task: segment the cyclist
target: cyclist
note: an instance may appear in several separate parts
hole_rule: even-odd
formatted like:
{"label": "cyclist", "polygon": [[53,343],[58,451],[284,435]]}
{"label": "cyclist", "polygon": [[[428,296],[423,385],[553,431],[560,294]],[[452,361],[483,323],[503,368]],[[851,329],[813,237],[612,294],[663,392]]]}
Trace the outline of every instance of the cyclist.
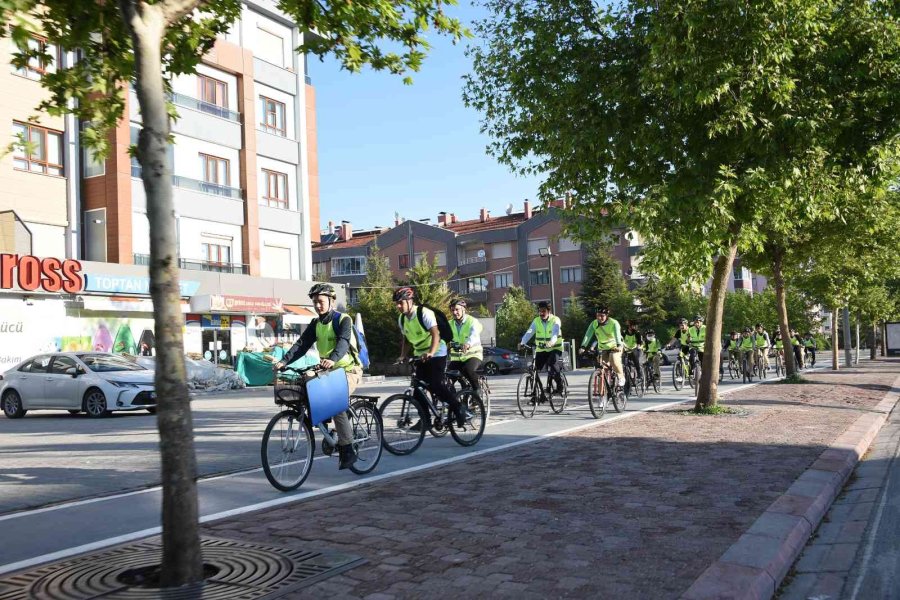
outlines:
{"label": "cyclist", "polygon": [[531,338],[535,336],[535,371],[540,371],[546,366],[550,376],[547,383],[548,393],[554,393],[551,387],[551,380],[557,385],[556,390],[563,391],[563,385],[559,369],[564,343],[561,328],[561,320],[551,313],[550,303],[542,300],[538,305],[539,316],[534,319],[520,341],[520,347],[524,346]]}
{"label": "cyclist", "polygon": [[729,354],[729,358],[739,362],[739,355],[740,333],[736,330],[732,330],[730,333],[730,337],[727,344],[727,349]]}
{"label": "cyclist", "polygon": [[[349,315],[337,313],[335,309],[336,292],[333,286],[327,283],[318,283],[310,289],[309,294],[318,317],[314,326],[307,327],[301,336],[275,366],[275,370],[281,370],[298,358],[304,356],[315,344],[320,360],[320,366],[328,371],[342,369],[346,372],[349,394],[353,394],[361,381],[362,373],[361,361],[359,359],[356,339],[352,329],[352,321]],[[349,417],[345,411],[333,417],[338,439],[339,469],[347,469],[356,462],[357,458],[353,445],[353,432]],[[334,320],[339,318],[338,324],[334,325]]]}
{"label": "cyclist", "polygon": [[781,356],[783,362],[784,358],[783,350],[784,346],[779,329],[775,329],[775,332],[772,339],[773,347],[776,353]]}
{"label": "cyclist", "polygon": [[[465,426],[465,414],[458,400],[454,389],[446,384],[444,375],[446,370],[448,355],[447,344],[441,339],[437,318],[432,310],[422,307],[422,323],[418,317],[418,310],[413,289],[409,287],[400,287],[394,292],[393,299],[399,314],[398,323],[401,333],[401,346],[399,362],[407,356],[407,347],[424,360],[416,364],[416,376],[425,383],[434,394],[448,405],[450,414],[456,416],[458,428]],[[430,413],[426,410],[426,418],[430,423]],[[426,421],[426,428],[431,428]]]}
{"label": "cyclist", "polygon": [[800,339],[800,337],[794,329],[790,329],[790,341],[792,345],[796,364],[798,370],[804,368],[803,353],[803,345]]}
{"label": "cyclist", "polygon": [[765,329],[762,323],[757,323],[755,327],[754,340],[755,346],[758,354],[758,358],[762,360],[763,369],[769,369],[768,354],[768,350],[771,345],[770,337],[768,333]]}
{"label": "cyclist", "polygon": [[706,336],[706,328],[703,322],[703,317],[699,314],[694,317],[692,327],[688,328],[687,339],[689,350],[689,365],[693,366],[695,356],[698,362],[702,364],[704,353],[704,348]]}
{"label": "cyclist", "polygon": [[477,371],[483,360],[483,350],[480,336],[483,327],[478,320],[467,314],[467,302],[463,299],[456,299],[450,302],[450,309],[454,319],[450,322],[453,333],[453,341],[460,349],[451,349],[450,356],[450,369],[459,371],[469,383],[476,396],[480,398],[480,381]]}
{"label": "cyclist", "polygon": [[742,334],[738,344],[739,358],[739,363],[743,370],[743,361],[745,357],[747,358],[749,367],[751,374],[755,365],[755,342],[752,336],[752,329],[748,326],[743,328]]}
{"label": "cyclist", "polygon": [[660,367],[662,351],[662,347],[656,337],[655,331],[651,329],[645,332],[644,337],[644,345],[643,347],[646,359],[652,366],[653,377],[658,380],[661,378]]}
{"label": "cyclist", "polygon": [[617,378],[617,388],[625,387],[625,379],[622,361],[623,342],[620,325],[618,321],[609,317],[609,307],[602,306],[597,309],[596,318],[589,326],[582,340],[579,353],[583,353],[588,347],[596,345],[601,352],[599,359],[611,363]]}
{"label": "cyclist", "polygon": [[639,379],[643,378],[643,365],[644,361],[643,350],[643,337],[638,329],[635,321],[630,319],[626,321],[626,330],[623,336],[624,351],[626,357],[635,367]]}
{"label": "cyclist", "polygon": [[816,353],[817,347],[815,339],[810,331],[805,336],[802,341],[805,351],[805,353],[809,355],[811,359],[811,364],[814,364],[816,359]]}

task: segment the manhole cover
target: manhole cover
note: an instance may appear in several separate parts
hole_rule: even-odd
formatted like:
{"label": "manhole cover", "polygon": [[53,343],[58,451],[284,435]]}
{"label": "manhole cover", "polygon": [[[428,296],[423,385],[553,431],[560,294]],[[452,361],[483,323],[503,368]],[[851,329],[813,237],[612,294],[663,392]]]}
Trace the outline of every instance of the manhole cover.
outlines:
{"label": "manhole cover", "polygon": [[174,600],[201,598],[205,600],[221,599],[250,600],[275,598],[365,563],[361,558],[330,551],[312,552],[217,538],[203,538],[201,542],[204,563],[217,569],[217,573],[196,587],[163,590],[128,586],[119,581],[118,576],[125,571],[158,564],[161,556],[161,542],[159,537],[48,565],[34,570],[0,578],[0,600],[89,600],[97,598],[147,600],[153,599]]}

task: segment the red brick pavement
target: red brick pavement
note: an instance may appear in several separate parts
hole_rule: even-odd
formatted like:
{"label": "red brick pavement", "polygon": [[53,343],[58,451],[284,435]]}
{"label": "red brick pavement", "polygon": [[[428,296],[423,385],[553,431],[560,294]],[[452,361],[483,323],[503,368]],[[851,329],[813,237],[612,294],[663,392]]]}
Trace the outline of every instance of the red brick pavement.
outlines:
{"label": "red brick pavement", "polygon": [[870,363],[851,371],[807,375],[813,383],[802,385],[763,385],[727,397],[729,405],[747,409],[749,416],[696,417],[679,415],[674,410],[651,413],[459,463],[309,501],[207,525],[208,534],[299,547],[329,547],[365,557],[370,563],[299,592],[294,597],[382,598],[573,597],[632,598],[673,598],[684,592],[861,413],[879,402],[900,374],[900,361]]}

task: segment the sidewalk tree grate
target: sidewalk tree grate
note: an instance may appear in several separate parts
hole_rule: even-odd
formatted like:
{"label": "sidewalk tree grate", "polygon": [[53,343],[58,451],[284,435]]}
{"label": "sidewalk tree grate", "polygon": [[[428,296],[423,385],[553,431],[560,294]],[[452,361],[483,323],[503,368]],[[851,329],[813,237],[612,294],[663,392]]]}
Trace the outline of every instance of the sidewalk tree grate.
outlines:
{"label": "sidewalk tree grate", "polygon": [[125,572],[159,565],[161,557],[161,541],[158,537],[46,565],[36,569],[0,578],[0,600],[92,600],[97,598],[135,600],[183,600],[199,598],[206,600],[269,600],[320,581],[365,563],[361,558],[333,551],[305,551],[250,542],[204,537],[201,544],[206,570],[212,574],[202,583],[195,586],[170,589],[144,587],[122,583],[121,577]]}

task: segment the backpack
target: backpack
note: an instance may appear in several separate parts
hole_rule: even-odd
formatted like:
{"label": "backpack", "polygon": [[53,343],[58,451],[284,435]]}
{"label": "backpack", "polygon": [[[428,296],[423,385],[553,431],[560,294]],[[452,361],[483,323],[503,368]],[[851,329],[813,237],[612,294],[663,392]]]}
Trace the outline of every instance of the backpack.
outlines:
{"label": "backpack", "polygon": [[[371,363],[369,353],[364,335],[357,329],[351,318],[351,328],[356,340],[356,348],[351,344],[350,350],[355,353],[361,364],[364,370],[369,368]],[[332,322],[336,337],[340,335],[340,324],[343,314],[335,310],[335,315]]]}
{"label": "backpack", "polygon": [[[442,311],[426,305],[419,305],[417,308],[417,317],[420,324],[424,329],[429,330],[425,325],[423,317],[423,308],[427,308],[434,313],[439,332],[439,336],[442,341],[449,343],[453,341],[453,331],[449,322],[446,316]],[[401,318],[405,320],[405,314]]]}

